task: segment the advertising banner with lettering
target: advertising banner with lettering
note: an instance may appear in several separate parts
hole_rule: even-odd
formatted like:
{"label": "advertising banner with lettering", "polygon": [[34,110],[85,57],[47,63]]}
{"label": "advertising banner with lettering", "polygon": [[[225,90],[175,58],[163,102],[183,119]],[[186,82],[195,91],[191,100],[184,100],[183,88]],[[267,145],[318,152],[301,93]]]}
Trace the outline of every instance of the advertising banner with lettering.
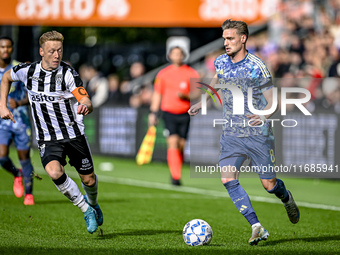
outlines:
{"label": "advertising banner with lettering", "polygon": [[278,0],[188,0],[184,1],[180,0],[73,0],[9,0],[0,8],[0,24],[5,25],[42,25],[65,26],[123,26],[146,27],[167,27],[176,26],[199,27],[213,27],[220,26],[223,21],[228,18],[244,20],[248,23],[263,23],[277,11]]}

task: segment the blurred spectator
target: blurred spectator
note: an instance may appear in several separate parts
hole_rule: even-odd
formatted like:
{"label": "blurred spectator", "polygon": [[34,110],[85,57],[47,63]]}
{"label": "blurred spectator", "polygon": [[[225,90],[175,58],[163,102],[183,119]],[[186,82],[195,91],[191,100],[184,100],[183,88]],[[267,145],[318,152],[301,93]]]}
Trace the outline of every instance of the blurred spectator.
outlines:
{"label": "blurred spectator", "polygon": [[132,93],[129,80],[124,80],[120,83],[120,87],[121,99],[120,101],[121,105],[129,105],[130,101],[130,97],[132,96]]}
{"label": "blurred spectator", "polygon": [[151,103],[153,88],[151,84],[146,84],[148,85],[143,85],[137,89],[131,97],[130,100],[130,106],[134,108],[143,107],[149,107]]}
{"label": "blurred spectator", "polygon": [[289,68],[291,63],[290,60],[289,52],[285,49],[279,49],[278,52],[278,57],[279,61],[276,70],[272,70],[274,71],[274,76],[279,78],[284,76],[285,74],[289,72]]}
{"label": "blurred spectator", "polygon": [[131,79],[135,79],[141,76],[145,73],[145,67],[143,63],[139,62],[135,62],[131,65],[130,70],[130,75]]}
{"label": "blurred spectator", "polygon": [[93,105],[95,108],[100,106],[104,103],[105,103],[108,97],[109,86],[108,85],[108,81],[102,74],[97,71],[95,67],[91,65],[83,64],[79,69],[79,74],[81,79],[83,80],[85,89],[86,89],[89,95]]}
{"label": "blurred spectator", "polygon": [[340,53],[338,49],[334,46],[330,48],[330,53],[333,58],[333,62],[329,69],[329,73],[328,76],[331,77],[340,77]]}
{"label": "blurred spectator", "polygon": [[108,81],[108,86],[109,88],[108,93],[108,97],[107,102],[110,104],[114,104],[116,105],[121,103],[121,92],[119,88],[120,82],[118,75],[114,74],[111,74],[107,77]]}
{"label": "blurred spectator", "polygon": [[[137,82],[137,84],[135,83],[134,87],[130,88],[132,92],[126,93],[124,100],[124,101],[129,100],[129,103],[131,107],[136,108],[143,106],[149,107],[151,101],[152,93],[152,86],[151,84],[145,85],[143,79]],[[143,63],[139,62],[134,62],[131,66],[129,71],[130,77],[132,80],[137,78],[142,77],[145,72],[145,67]]]}
{"label": "blurred spectator", "polygon": [[[211,78],[213,77],[215,73],[215,69],[214,62],[216,58],[220,55],[225,53],[225,51],[223,50],[218,50],[209,53],[205,56],[203,70],[202,70],[205,77]],[[202,76],[201,74],[200,76]],[[199,72],[200,74],[200,71]]]}
{"label": "blurred spectator", "polygon": [[311,0],[279,0],[278,12],[272,17],[268,23],[268,30],[251,36],[248,41],[250,51],[259,56],[267,63],[275,78],[284,78],[282,79],[276,79],[278,86],[298,86],[303,87],[309,90],[316,105],[329,108],[327,105],[337,105],[336,100],[340,100],[338,96],[338,90],[327,81],[324,85],[323,80],[327,77],[340,77],[340,0],[317,1]]}
{"label": "blurred spectator", "polygon": [[324,93],[324,98],[321,102],[322,106],[327,109],[332,109],[336,111],[338,114],[340,111],[340,79],[338,78],[325,78],[322,84],[323,95]]}

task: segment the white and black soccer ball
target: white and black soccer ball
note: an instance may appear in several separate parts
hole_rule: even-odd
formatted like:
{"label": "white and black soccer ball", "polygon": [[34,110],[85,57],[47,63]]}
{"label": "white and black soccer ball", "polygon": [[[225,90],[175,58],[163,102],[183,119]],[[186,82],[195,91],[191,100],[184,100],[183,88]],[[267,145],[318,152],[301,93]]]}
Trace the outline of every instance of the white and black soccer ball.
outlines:
{"label": "white and black soccer ball", "polygon": [[183,238],[185,243],[190,246],[197,246],[206,245],[210,243],[212,238],[213,232],[211,227],[206,221],[199,219],[195,219],[190,221],[184,226],[183,233]]}

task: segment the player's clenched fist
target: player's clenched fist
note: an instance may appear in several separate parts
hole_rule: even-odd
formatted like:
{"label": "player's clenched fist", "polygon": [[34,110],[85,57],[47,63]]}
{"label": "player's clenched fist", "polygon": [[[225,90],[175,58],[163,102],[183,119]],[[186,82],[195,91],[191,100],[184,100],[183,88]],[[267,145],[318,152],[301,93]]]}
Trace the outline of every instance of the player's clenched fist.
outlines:
{"label": "player's clenched fist", "polygon": [[192,106],[191,107],[188,111],[188,113],[189,115],[193,116],[197,115],[199,111],[201,108],[201,102],[198,103]]}
{"label": "player's clenched fist", "polygon": [[77,114],[81,114],[86,116],[86,115],[90,113],[89,109],[88,108],[85,104],[80,104],[79,106],[78,104],[77,113]]}

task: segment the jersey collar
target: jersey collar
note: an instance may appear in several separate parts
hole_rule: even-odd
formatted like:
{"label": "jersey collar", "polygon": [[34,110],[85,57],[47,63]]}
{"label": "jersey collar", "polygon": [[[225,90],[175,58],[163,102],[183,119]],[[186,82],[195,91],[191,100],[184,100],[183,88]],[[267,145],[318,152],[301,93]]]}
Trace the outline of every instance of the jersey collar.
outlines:
{"label": "jersey collar", "polygon": [[51,73],[55,72],[59,70],[60,65],[55,69],[51,70],[47,70],[42,67],[42,61],[40,61],[39,65],[40,63],[40,69],[45,72],[47,73]]}
{"label": "jersey collar", "polygon": [[247,58],[249,54],[249,51],[247,51],[247,53],[245,57],[243,57],[245,58],[240,61],[235,63],[232,62],[229,56],[228,57],[228,61],[229,61],[231,65],[236,65],[234,66],[239,65],[243,63],[244,63]]}

